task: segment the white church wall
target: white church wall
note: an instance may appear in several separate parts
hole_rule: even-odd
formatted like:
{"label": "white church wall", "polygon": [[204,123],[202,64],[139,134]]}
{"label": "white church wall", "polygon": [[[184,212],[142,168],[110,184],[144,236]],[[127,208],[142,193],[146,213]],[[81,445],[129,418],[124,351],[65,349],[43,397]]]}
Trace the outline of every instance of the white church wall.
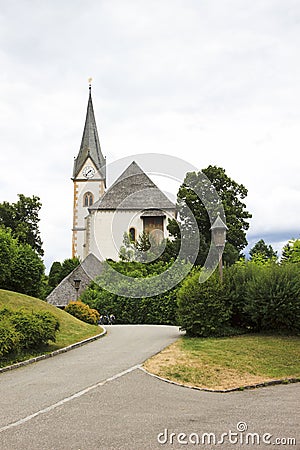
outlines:
{"label": "white church wall", "polygon": [[84,250],[85,238],[85,230],[86,226],[85,219],[88,214],[89,214],[88,207],[84,205],[84,198],[86,193],[91,193],[93,197],[93,202],[97,201],[103,191],[102,186],[104,182],[97,180],[91,180],[87,181],[75,181],[75,188],[76,190],[74,198],[74,215],[75,213],[73,231],[76,238],[76,255],[82,260],[87,256]]}
{"label": "white church wall", "polygon": [[[118,260],[120,247],[123,245],[123,238],[124,232],[129,232],[129,229],[133,227],[136,232],[136,239],[143,231],[143,220],[140,218],[142,211],[124,211],[120,210],[106,211],[98,210],[100,211],[94,211],[90,218],[89,231],[86,235],[89,235],[89,242],[86,243],[86,248],[89,252],[94,254],[101,260],[110,258],[114,260]],[[164,221],[164,236],[169,237],[168,231],[166,227],[168,223],[168,218],[174,218],[174,213],[166,213],[166,218]]]}
{"label": "white church wall", "polygon": [[[85,219],[89,213],[88,208],[89,205],[85,205],[85,195],[89,192],[92,196],[92,203],[98,200],[104,193],[104,182],[100,179],[100,174],[90,157],[87,159],[74,182],[75,193],[74,191],[74,209],[73,242],[73,255],[77,256],[82,260],[87,256],[88,252],[86,248],[86,223]],[[95,172],[94,175],[91,179],[86,179],[84,176],[84,169],[89,166],[93,168]]]}
{"label": "white church wall", "polygon": [[78,217],[78,226],[83,227],[84,227],[84,221],[85,217],[89,214],[88,210],[88,206],[84,206],[84,195],[88,192],[90,192],[93,196],[94,200],[97,200],[99,197],[99,181],[98,183],[94,182],[95,183],[87,182],[77,182],[78,184],[78,197],[77,201]]}

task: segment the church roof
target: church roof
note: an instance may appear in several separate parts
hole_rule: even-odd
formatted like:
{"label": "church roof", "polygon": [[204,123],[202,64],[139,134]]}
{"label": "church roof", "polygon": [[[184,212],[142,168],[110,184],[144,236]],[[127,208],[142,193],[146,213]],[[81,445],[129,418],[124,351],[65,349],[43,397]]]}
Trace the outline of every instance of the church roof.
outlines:
{"label": "church roof", "polygon": [[60,307],[64,307],[71,301],[76,301],[76,295],[75,284],[74,280],[80,280],[80,284],[78,293],[80,297],[82,292],[86,289],[95,278],[100,275],[103,269],[103,265],[101,262],[94,254],[90,253],[79,266],[78,266],[59,283],[55,288],[47,297],[46,301],[51,304]]}
{"label": "church roof", "polygon": [[100,199],[91,206],[88,210],[113,210],[117,209],[124,210],[144,210],[149,209],[174,210],[175,206],[167,197],[151,180],[134,160]]}
{"label": "church roof", "polygon": [[90,156],[96,167],[100,172],[101,176],[105,179],[106,178],[105,169],[105,159],[102,154],[96,123],[93,106],[91,92],[91,85],[89,88],[89,96],[85,124],[81,143],[79,152],[77,157],[74,162],[73,179],[77,176],[87,158]]}

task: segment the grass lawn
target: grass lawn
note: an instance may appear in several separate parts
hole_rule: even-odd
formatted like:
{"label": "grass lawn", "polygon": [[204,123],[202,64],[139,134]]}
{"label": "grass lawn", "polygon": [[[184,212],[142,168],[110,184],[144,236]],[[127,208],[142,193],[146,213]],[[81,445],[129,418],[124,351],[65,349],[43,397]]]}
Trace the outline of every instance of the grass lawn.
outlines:
{"label": "grass lawn", "polygon": [[26,353],[23,353],[19,355],[13,355],[0,358],[0,368],[15,362],[24,360],[44,353],[48,353],[75,343],[101,333],[102,328],[85,323],[79,320],[67,313],[51,305],[44,301],[18,293],[2,290],[0,290],[0,309],[6,307],[12,310],[17,310],[21,309],[28,312],[45,311],[50,312],[58,318],[60,325],[60,329],[57,333],[55,343],[49,341],[49,345],[43,347],[36,351],[31,350]]}
{"label": "grass lawn", "polygon": [[275,336],[267,335],[244,335],[235,337],[219,338],[193,338],[183,337],[167,348],[144,363],[145,369],[152,373],[171,380],[191,386],[212,389],[232,389],[278,379],[300,378],[300,337]]}

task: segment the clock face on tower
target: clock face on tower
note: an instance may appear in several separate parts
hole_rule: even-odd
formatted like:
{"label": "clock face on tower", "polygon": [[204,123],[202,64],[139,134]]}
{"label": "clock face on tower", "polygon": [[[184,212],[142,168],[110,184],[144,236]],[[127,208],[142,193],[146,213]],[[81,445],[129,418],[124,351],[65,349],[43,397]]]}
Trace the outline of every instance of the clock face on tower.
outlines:
{"label": "clock face on tower", "polygon": [[91,166],[87,166],[83,169],[83,173],[82,171],[84,177],[88,179],[90,179],[94,177],[95,173],[95,169]]}

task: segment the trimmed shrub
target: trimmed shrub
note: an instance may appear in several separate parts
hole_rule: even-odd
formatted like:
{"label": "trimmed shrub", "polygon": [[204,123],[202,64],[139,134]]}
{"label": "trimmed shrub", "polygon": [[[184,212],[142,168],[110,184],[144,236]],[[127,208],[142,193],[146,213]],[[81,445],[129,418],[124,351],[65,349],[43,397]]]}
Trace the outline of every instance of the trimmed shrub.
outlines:
{"label": "trimmed shrub", "polygon": [[224,279],[228,294],[227,302],[232,312],[231,321],[231,325],[242,327],[246,330],[259,331],[267,331],[296,333],[300,332],[300,267],[296,264],[287,264],[281,265],[277,264],[273,261],[266,261],[254,260],[252,261],[241,261],[226,269],[224,273]]}
{"label": "trimmed shrub", "polygon": [[86,304],[80,301],[72,301],[66,306],[65,311],[67,312],[80,320],[93,325],[97,325],[98,322],[100,318],[100,315],[96,309],[92,309]]}
{"label": "trimmed shrub", "polygon": [[18,312],[12,313],[9,319],[20,336],[20,344],[22,348],[30,348],[37,347],[44,344],[47,344],[49,340],[55,342],[56,336],[55,338],[56,333],[59,329],[59,323],[56,317],[50,313],[46,312],[27,313],[25,312],[22,311]]}
{"label": "trimmed shrub", "polygon": [[220,281],[218,274],[215,271],[206,282],[199,284],[199,277],[200,273],[198,270],[184,280],[182,287],[178,290],[178,309],[179,323],[182,329],[186,331],[188,335],[205,337],[212,336],[223,336],[233,332],[229,328],[230,311],[225,301],[226,295],[226,290],[224,286]]}
{"label": "trimmed shrub", "polygon": [[244,310],[249,317],[256,331],[280,331],[292,333],[300,333],[300,276],[299,266],[292,264],[287,264],[280,266],[276,264],[266,266],[262,266],[252,279],[248,280],[246,287]]}
{"label": "trimmed shrub", "polygon": [[10,319],[5,318],[0,321],[0,357],[17,350],[20,348],[20,335],[16,330],[14,326],[9,320]]}
{"label": "trimmed shrub", "polygon": [[262,266],[252,261],[239,261],[233,265],[224,269],[224,284],[226,288],[227,294],[226,302],[231,312],[230,322],[233,327],[242,327],[246,329],[253,328],[254,326],[248,312],[245,308],[246,293],[248,282],[252,280],[257,275]]}
{"label": "trimmed shrub", "polygon": [[32,348],[36,348],[43,344],[47,344],[49,340],[55,341],[56,332],[59,328],[59,323],[55,316],[48,312],[43,312],[29,313],[22,311],[12,311],[7,308],[0,309],[0,356],[24,349]]}

